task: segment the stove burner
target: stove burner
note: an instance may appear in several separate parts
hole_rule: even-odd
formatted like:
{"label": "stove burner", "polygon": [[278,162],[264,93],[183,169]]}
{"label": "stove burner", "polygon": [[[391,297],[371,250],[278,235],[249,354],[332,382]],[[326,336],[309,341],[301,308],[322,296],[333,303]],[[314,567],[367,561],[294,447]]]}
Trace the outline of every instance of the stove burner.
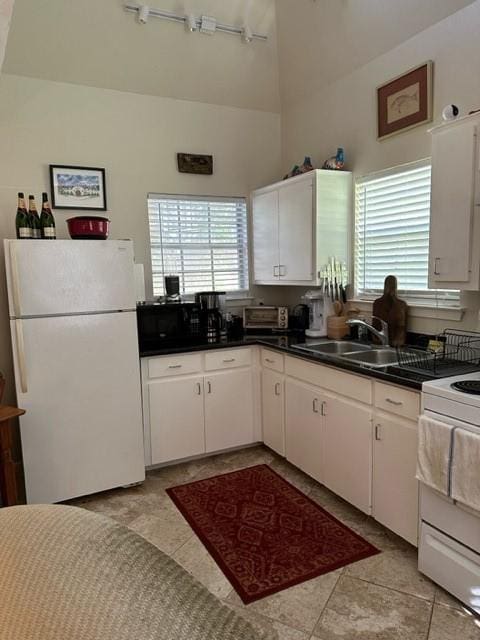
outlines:
{"label": "stove burner", "polygon": [[452,388],[461,392],[474,395],[480,395],[480,380],[462,380],[451,384]]}

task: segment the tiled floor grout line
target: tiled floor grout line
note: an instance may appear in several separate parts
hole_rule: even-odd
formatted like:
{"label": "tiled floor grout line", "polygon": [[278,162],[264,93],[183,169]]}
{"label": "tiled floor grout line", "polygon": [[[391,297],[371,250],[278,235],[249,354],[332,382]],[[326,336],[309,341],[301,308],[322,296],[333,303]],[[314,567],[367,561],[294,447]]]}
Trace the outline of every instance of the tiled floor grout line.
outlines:
{"label": "tiled floor grout line", "polygon": [[[431,626],[433,618],[435,605],[435,599],[433,603],[432,606],[429,621],[427,632],[425,638],[425,640],[428,640],[429,636],[430,636]],[[434,599],[436,595],[436,590],[434,596]]]}
{"label": "tiled floor grout line", "polygon": [[314,625],[311,633],[311,637],[314,638],[314,631],[327,607],[333,595],[340,580],[345,573],[345,567],[343,567],[333,587],[331,592],[324,605]]}
{"label": "tiled floor grout line", "polygon": [[397,589],[365,579],[360,577],[347,575],[348,578],[371,584],[378,587],[387,589],[396,593],[416,598],[418,600],[432,604],[435,604],[434,600],[429,600],[428,598],[420,596]]}

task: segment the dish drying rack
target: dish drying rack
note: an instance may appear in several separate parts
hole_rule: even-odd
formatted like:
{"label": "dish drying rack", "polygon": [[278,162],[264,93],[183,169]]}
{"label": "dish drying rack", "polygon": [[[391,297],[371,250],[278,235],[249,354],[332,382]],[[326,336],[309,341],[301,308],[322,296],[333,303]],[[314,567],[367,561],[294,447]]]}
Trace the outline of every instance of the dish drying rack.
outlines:
{"label": "dish drying rack", "polygon": [[480,333],[447,329],[437,339],[443,343],[443,347],[438,352],[410,347],[397,347],[398,366],[413,371],[425,373],[435,377],[451,376],[480,368]]}

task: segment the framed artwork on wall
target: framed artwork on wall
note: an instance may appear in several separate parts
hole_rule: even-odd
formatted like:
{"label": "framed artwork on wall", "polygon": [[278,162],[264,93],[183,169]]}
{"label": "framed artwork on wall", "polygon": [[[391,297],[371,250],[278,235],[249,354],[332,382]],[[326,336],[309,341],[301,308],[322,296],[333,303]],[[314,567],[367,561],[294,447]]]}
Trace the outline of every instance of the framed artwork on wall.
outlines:
{"label": "framed artwork on wall", "polygon": [[431,121],[433,96],[432,86],[433,78],[433,61],[428,61],[412,69],[382,85],[377,88],[377,136],[379,140]]}
{"label": "framed artwork on wall", "polygon": [[177,161],[178,171],[182,173],[186,173],[204,175],[213,175],[213,156],[211,155],[177,153]]}
{"label": "framed artwork on wall", "polygon": [[52,207],[58,209],[96,210],[103,211],[107,210],[105,183],[105,169],[64,165],[50,165],[50,176],[52,199]]}

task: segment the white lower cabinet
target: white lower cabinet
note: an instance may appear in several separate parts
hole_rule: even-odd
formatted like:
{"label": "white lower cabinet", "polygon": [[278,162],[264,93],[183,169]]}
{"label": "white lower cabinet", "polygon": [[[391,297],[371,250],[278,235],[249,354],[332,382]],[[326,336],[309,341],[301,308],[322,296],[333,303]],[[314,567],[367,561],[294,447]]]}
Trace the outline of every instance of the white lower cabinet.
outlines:
{"label": "white lower cabinet", "polygon": [[324,464],[323,482],[331,490],[367,514],[371,512],[372,447],[372,408],[362,406],[337,397],[327,396],[324,406],[325,421]]}
{"label": "white lower cabinet", "polygon": [[395,416],[377,412],[374,417],[373,480],[373,514],[374,518],[412,544],[417,546],[418,530],[418,483],[415,477],[417,454],[417,424]]}
{"label": "white lower cabinet", "polygon": [[324,429],[322,411],[322,403],[324,399],[319,390],[288,378],[285,383],[286,397],[286,410],[285,414],[286,432],[286,458],[293,464],[322,484],[324,478],[323,468],[324,448]]}
{"label": "white lower cabinet", "polygon": [[205,377],[205,440],[207,453],[220,450],[252,443],[254,438],[253,389],[253,381],[252,372],[250,368],[218,373]]}
{"label": "white lower cabinet", "polygon": [[144,427],[145,455],[146,466],[155,465],[234,447],[251,444],[260,439],[258,397],[258,351],[253,347],[241,347],[235,349],[143,358],[141,362]]}
{"label": "white lower cabinet", "polygon": [[151,436],[151,463],[156,464],[200,454],[205,451],[205,439],[203,405],[203,377],[188,378],[155,381],[148,385],[148,398],[150,414]]}
{"label": "white lower cabinet", "polygon": [[261,377],[262,393],[262,412],[263,434],[263,440],[265,444],[280,455],[285,456],[285,426],[284,403],[284,375],[270,369],[263,369]]}

